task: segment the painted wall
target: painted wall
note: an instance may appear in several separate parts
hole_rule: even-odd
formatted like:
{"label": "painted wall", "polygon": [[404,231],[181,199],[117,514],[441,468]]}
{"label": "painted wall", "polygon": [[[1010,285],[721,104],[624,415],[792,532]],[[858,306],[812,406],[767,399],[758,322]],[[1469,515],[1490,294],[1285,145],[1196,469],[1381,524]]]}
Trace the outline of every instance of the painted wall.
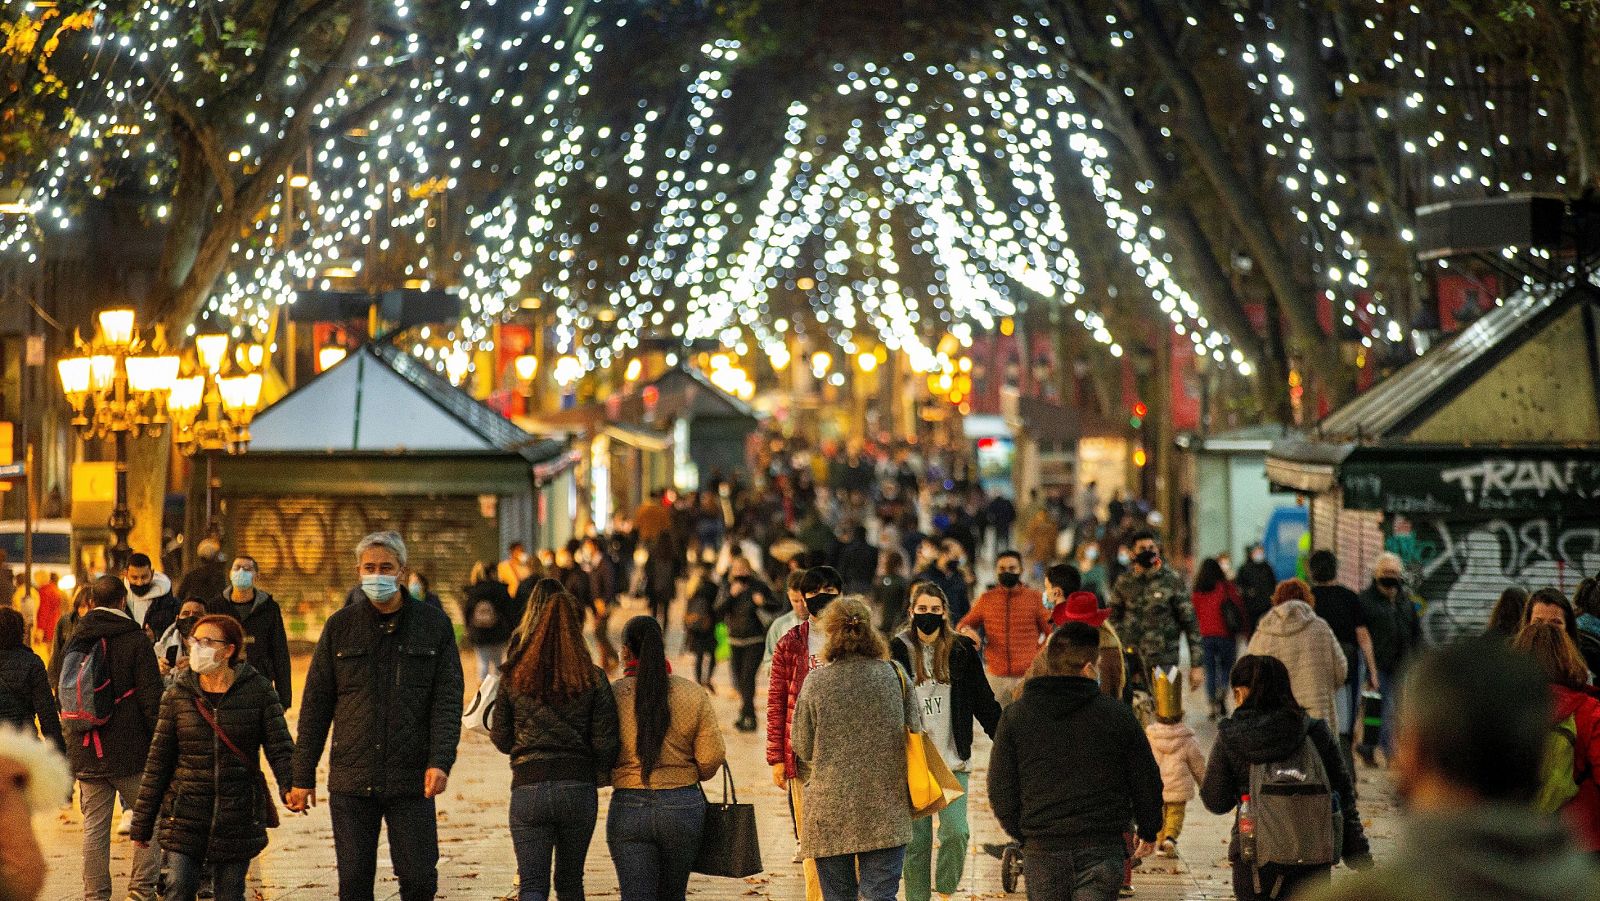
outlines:
{"label": "painted wall", "polygon": [[1193,516],[1194,552],[1197,559],[1229,552],[1236,565],[1243,561],[1243,550],[1246,544],[1261,540],[1268,517],[1276,507],[1295,505],[1295,494],[1272,492],[1265,474],[1264,454],[1202,454],[1195,455],[1195,506]]}

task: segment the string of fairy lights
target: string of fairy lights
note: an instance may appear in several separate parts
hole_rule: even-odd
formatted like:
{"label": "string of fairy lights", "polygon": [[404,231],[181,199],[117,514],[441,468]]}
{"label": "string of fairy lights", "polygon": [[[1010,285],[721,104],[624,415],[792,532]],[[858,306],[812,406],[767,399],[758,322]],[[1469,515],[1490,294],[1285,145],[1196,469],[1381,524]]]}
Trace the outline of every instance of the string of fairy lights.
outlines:
{"label": "string of fairy lights", "polygon": [[[759,351],[775,370],[787,366],[794,337],[853,356],[878,346],[904,353],[918,372],[952,371],[959,348],[1027,310],[1057,306],[1113,357],[1147,336],[1115,335],[1101,296],[1089,297],[1080,256],[1083,235],[1101,228],[1170,328],[1201,354],[1248,376],[1256,365],[1184,287],[1147,185],[1119,171],[1117,143],[1061,70],[1047,19],[1021,14],[993,29],[985,46],[837,62],[825,84],[795,86],[770,155],[749,160],[736,143],[735,85],[748,51],[728,35],[705,40],[674,86],[596,98],[595,83],[606,67],[626,66],[637,4],[608,0],[553,5],[547,0],[460,0],[448,34],[406,0],[382,0],[382,21],[330,95],[310,108],[311,139],[230,249],[229,265],[206,302],[207,315],[260,337],[300,291],[379,286],[458,290],[467,308],[460,321],[417,339],[414,351],[437,367],[493,340],[493,324],[537,307],[571,368],[606,368],[629,358],[645,338],[717,343],[741,356]],[[1489,53],[1459,47],[1482,37],[1455,15],[1392,0],[1369,0],[1355,16],[1367,58],[1339,52],[1344,38],[1320,18],[1314,48],[1337,98],[1359,94],[1396,138],[1407,179],[1425,199],[1565,186],[1564,123],[1534,89],[1505,87]],[[170,221],[175,171],[167,106],[228,96],[230,68],[200,64],[188,25],[230,2],[151,0],[96,22],[83,40],[87,61],[50,149],[28,182],[28,215],[0,214],[0,251],[38,259],[40,236],[76,229],[83,202],[131,182],[151,197],[150,217]],[[1374,247],[1402,240],[1351,154],[1322,142],[1316,117],[1328,115],[1270,4],[1231,15],[1240,77],[1254,99],[1250,113],[1316,279],[1347,327],[1361,326],[1363,342],[1400,342],[1409,327],[1387,302]],[[298,112],[292,104],[322,66],[296,45],[253,99],[233,97],[216,164],[240,181],[257,171]],[[1102,38],[1118,53],[1139,53],[1133,33],[1108,14]],[[1475,74],[1490,87],[1465,89]]]}

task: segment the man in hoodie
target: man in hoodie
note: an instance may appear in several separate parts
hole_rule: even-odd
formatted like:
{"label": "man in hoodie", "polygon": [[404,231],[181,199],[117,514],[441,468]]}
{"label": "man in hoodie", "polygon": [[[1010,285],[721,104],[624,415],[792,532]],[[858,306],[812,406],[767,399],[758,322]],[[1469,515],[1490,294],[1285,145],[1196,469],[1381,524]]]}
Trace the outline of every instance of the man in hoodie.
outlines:
{"label": "man in hoodie", "polygon": [[1023,844],[1024,875],[1029,901],[1111,901],[1119,896],[1127,850],[1123,835],[1132,819],[1139,839],[1133,857],[1149,856],[1163,819],[1163,786],[1160,771],[1138,721],[1128,706],[1101,693],[1098,683],[1099,632],[1087,623],[1069,621],[1053,634],[1042,652],[1046,657],[1045,673],[1024,682],[1022,696],[1002,713],[991,754],[988,787],[992,809],[1007,834]]}
{"label": "man in hoodie", "polygon": [[[69,763],[79,786],[80,809],[83,815],[83,876],[85,901],[111,901],[110,846],[113,803],[119,798],[124,809],[132,809],[157,721],[163,686],[151,640],[127,612],[127,586],[115,576],[101,576],[92,582],[87,593],[91,607],[78,624],[64,653],[76,651],[102,656],[108,687],[94,694],[117,700],[106,723],[95,728],[80,720],[66,722]],[[135,849],[127,895],[128,901],[154,901],[160,857],[158,843],[152,839],[148,848]],[[103,640],[103,651],[92,650]]]}
{"label": "man in hoodie", "polygon": [[292,702],[292,676],[286,630],[280,607],[271,595],[255,584],[260,574],[258,562],[249,555],[239,554],[233,559],[229,573],[230,588],[218,597],[208,599],[208,612],[231,616],[241,623],[246,636],[244,653],[251,665],[274,685],[281,704],[287,710]]}
{"label": "man in hoodie", "polygon": [[123,580],[128,593],[126,610],[133,620],[146,631],[147,636],[153,640],[163,634],[176,618],[179,604],[173,594],[171,580],[166,574],[154,571],[151,558],[143,553],[134,553],[129,558]]}
{"label": "man in hoodie", "polygon": [[1338,881],[1310,895],[1310,901],[1589,901],[1600,899],[1600,864],[1573,846],[1569,830],[1556,818],[1540,813],[1532,803],[1541,783],[1543,754],[1550,734],[1551,711],[1546,678],[1531,661],[1493,640],[1469,639],[1426,652],[1412,665],[1405,679],[1395,757],[1391,767],[1406,810],[1395,855],[1382,866]]}

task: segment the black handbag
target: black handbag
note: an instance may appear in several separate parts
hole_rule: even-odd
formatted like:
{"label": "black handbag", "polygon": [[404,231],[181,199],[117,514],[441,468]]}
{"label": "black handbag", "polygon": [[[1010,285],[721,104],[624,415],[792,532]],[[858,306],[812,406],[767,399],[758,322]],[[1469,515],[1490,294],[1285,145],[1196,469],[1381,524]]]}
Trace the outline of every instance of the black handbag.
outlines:
{"label": "black handbag", "polygon": [[701,843],[691,872],[713,876],[742,878],[763,872],[754,805],[738,803],[731,772],[725,763],[723,767],[723,800],[721,804],[707,801]]}

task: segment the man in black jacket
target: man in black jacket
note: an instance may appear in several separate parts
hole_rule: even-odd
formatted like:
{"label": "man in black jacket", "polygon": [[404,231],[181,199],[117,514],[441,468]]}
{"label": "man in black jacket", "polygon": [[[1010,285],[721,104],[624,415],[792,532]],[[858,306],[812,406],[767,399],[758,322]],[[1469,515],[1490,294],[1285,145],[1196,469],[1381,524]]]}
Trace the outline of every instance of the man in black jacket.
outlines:
{"label": "man in black jacket", "polygon": [[[121,579],[103,575],[89,584],[90,609],[80,621],[64,653],[102,654],[107,687],[93,695],[116,699],[109,718],[98,728],[78,719],[66,722],[69,761],[79,787],[83,826],[83,879],[85,901],[109,901],[113,890],[109,866],[113,801],[119,797],[124,810],[131,810],[137,797],[140,779],[159,715],[162,684],[151,640],[126,611],[127,590]],[[152,839],[149,848],[135,849],[127,896],[130,901],[155,901],[160,855],[158,843]],[[63,672],[63,681],[74,680],[73,672]],[[103,640],[103,652],[93,650]],[[90,700],[81,706],[97,706]],[[80,706],[68,701],[65,707]]]}
{"label": "man in black jacket", "polygon": [[464,683],[451,622],[442,612],[408,595],[400,586],[406,565],[406,547],[395,532],[379,532],[364,537],[355,549],[365,602],[348,605],[328,618],[314,654],[303,695],[289,808],[300,812],[315,804],[316,769],[331,727],[333,734],[328,785],[341,901],[373,901],[379,826],[386,821],[394,869],[399,881],[401,901],[431,901],[436,895],[438,849],[435,798],[445,790],[459,740]]}
{"label": "man in black jacket", "polygon": [[1150,855],[1162,818],[1162,779],[1146,737],[1129,707],[1100,693],[1097,681],[1098,631],[1084,623],[1069,622],[1056,631],[1045,646],[1047,674],[1025,681],[1022,697],[1002,714],[990,760],[989,791],[992,808],[1005,831],[1023,844],[1024,875],[1030,901],[1111,901],[1119,896],[1126,853],[1123,835],[1131,818],[1140,839],[1134,857]]}
{"label": "man in black jacket", "polygon": [[287,710],[292,703],[292,672],[285,625],[280,607],[270,594],[255,585],[260,574],[258,562],[251,556],[240,554],[233,559],[229,574],[230,587],[219,596],[206,599],[209,613],[231,616],[241,623],[246,636],[244,654],[253,667],[274,685],[281,705]]}

